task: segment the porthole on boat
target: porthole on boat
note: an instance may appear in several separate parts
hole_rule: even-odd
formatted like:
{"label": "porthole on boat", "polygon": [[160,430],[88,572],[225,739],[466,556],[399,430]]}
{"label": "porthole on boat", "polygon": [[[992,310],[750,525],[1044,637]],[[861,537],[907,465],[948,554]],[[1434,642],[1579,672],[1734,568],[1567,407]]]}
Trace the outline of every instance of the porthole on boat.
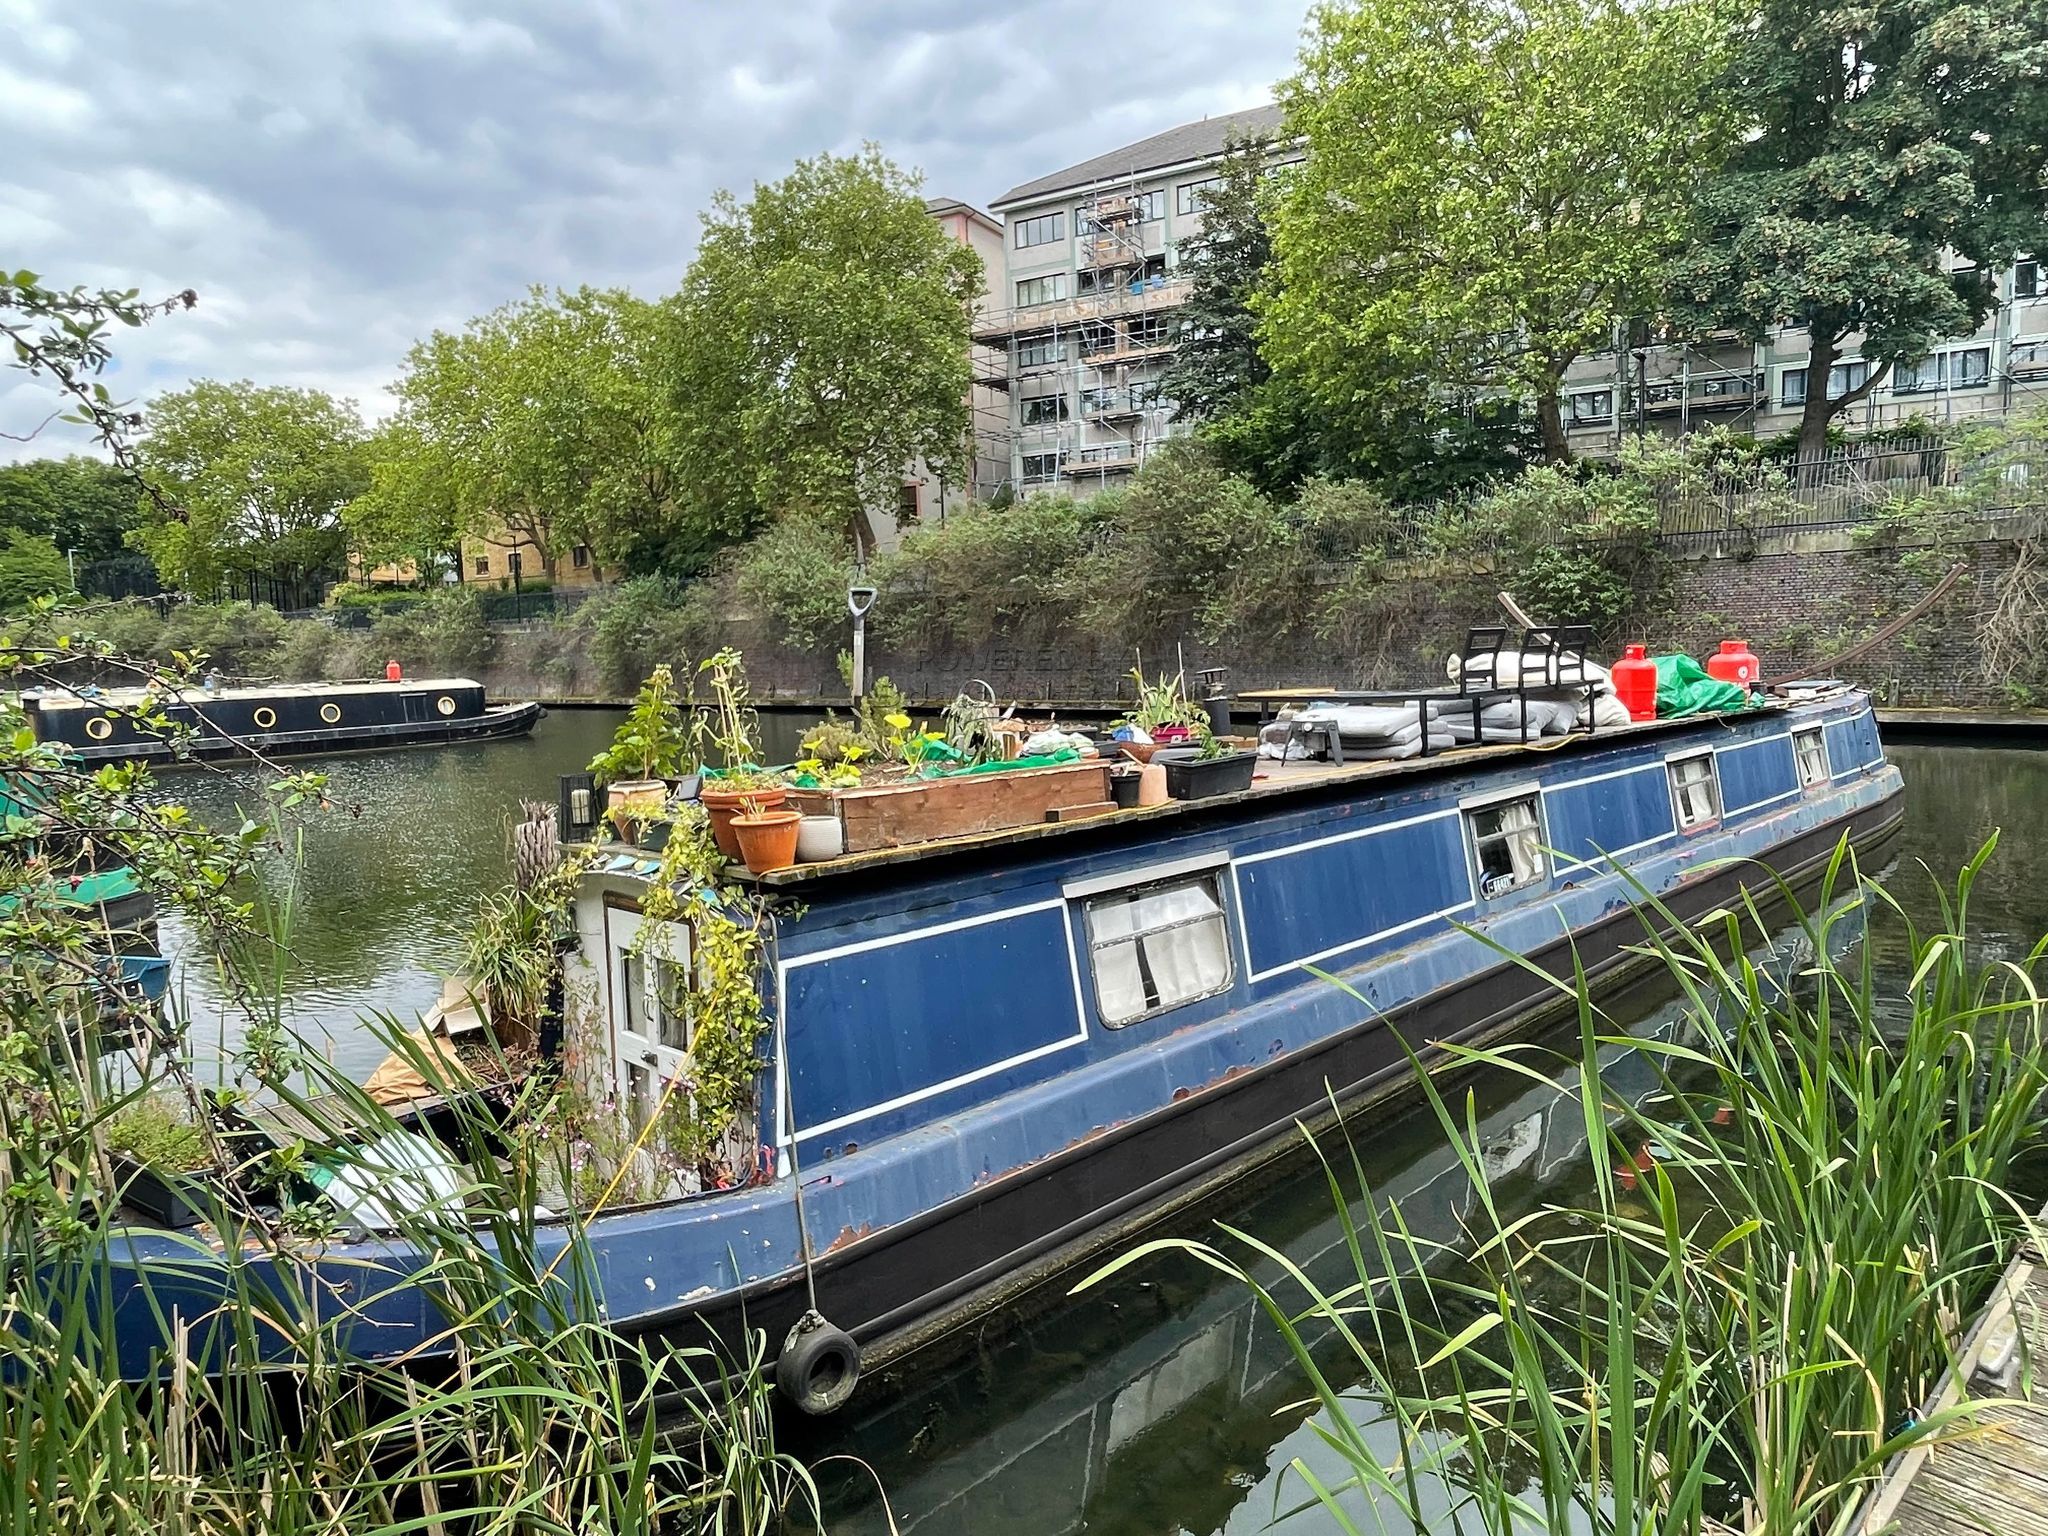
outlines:
{"label": "porthole on boat", "polygon": [[852,1337],[813,1312],[808,1312],[793,1327],[776,1362],[775,1377],[778,1388],[801,1412],[820,1417],[838,1411],[851,1397],[860,1376],[860,1351]]}
{"label": "porthole on boat", "polygon": [[339,723],[341,717],[341,710],[337,704],[330,702],[322,704],[319,711],[322,721],[329,724]]}
{"label": "porthole on boat", "polygon": [[436,708],[442,716],[451,716],[455,713],[456,705],[451,696],[443,695],[436,700]]}
{"label": "porthole on boat", "polygon": [[88,719],[85,729],[89,737],[95,740],[106,740],[112,735],[112,721],[106,716],[98,716]]}
{"label": "porthole on boat", "polygon": [[273,728],[276,724],[277,718],[274,710],[267,706],[259,706],[253,713],[253,721],[259,728],[267,730]]}

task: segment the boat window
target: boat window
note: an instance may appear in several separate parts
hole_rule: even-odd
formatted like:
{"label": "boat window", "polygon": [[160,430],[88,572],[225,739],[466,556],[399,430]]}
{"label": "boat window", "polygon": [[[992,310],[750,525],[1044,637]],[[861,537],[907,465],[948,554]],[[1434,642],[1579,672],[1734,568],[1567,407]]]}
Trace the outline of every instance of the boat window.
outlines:
{"label": "boat window", "polygon": [[1209,872],[1097,895],[1087,900],[1085,911],[1097,999],[1104,1024],[1114,1028],[1227,989],[1232,977],[1227,930],[1217,877]]}
{"label": "boat window", "polygon": [[621,1002],[619,1023],[624,1030],[637,1036],[647,1036],[647,994],[644,956],[634,950],[626,949],[619,952],[620,970],[619,994]]}
{"label": "boat window", "polygon": [[1543,850],[1536,794],[1525,795],[1466,811],[1476,861],[1478,893],[1483,897],[1498,896],[1545,879],[1549,870]]}
{"label": "boat window", "polygon": [[679,1051],[688,1050],[691,1044],[688,1009],[688,981],[686,967],[677,961],[657,956],[653,961],[655,990],[653,1000],[659,1045]]}
{"label": "boat window", "polygon": [[1710,752],[1672,761],[1667,765],[1678,827],[1691,829],[1716,820],[1720,814],[1720,803],[1714,758]]}
{"label": "boat window", "polygon": [[1829,768],[1823,730],[1816,728],[1792,733],[1799,781],[1802,788],[1812,787],[1829,779]]}

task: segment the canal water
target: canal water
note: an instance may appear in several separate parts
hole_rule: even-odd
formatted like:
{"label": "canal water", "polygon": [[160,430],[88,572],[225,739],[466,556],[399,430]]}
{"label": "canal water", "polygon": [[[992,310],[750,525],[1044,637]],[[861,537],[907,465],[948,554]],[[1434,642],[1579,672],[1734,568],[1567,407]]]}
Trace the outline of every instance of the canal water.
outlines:
{"label": "canal water", "polygon": [[[853,1457],[823,1465],[837,1533],[905,1531],[1031,1536],[1217,1536],[1272,1528],[1318,1536],[1335,1528],[1313,1508],[1288,1515],[1306,1491],[1285,1468],[1294,1457],[1337,1476],[1282,1342],[1243,1291],[1185,1257],[1158,1257],[1077,1298],[1062,1283],[973,1330],[938,1359],[913,1361],[860,1394],[851,1415],[824,1428],[799,1426],[795,1448],[810,1458]],[[455,965],[478,897],[507,878],[506,830],[522,797],[552,801],[556,773],[578,769],[609,739],[611,715],[558,711],[525,742],[323,762],[336,809],[305,824],[296,891],[290,985],[298,1026],[359,1077],[383,1054],[356,1021],[368,1010],[415,1016]],[[1908,785],[1908,825],[1888,856],[1886,884],[1919,919],[1937,921],[1934,893],[1996,831],[2002,844],[1973,895],[1972,930],[1989,953],[2020,957],[2048,927],[2048,754],[1998,748],[1893,747]],[[1523,1085],[1476,1079],[1485,1155],[1510,1212],[1585,1189],[1583,1130],[1549,1095]],[[1414,1111],[1376,1114],[1363,1149],[1369,1176],[1427,1236],[1453,1237],[1470,1194],[1433,1121]],[[1323,1281],[1349,1273],[1342,1232],[1320,1169],[1303,1160],[1209,1212],[1269,1241]],[[227,824],[261,799],[261,780],[246,770],[167,777],[167,792]],[[1669,1029],[1671,1000],[1642,990],[1615,1009],[1640,1034]],[[1603,1074],[1617,1091],[1649,1091],[1651,1075],[1635,1053],[1615,1051]],[[214,1005],[205,974],[180,977],[202,1038]],[[1355,1420],[1389,1434],[1364,1386],[1353,1382]],[[1880,960],[1898,972],[1897,942],[1881,940]],[[165,939],[174,956],[184,937],[172,926]]]}

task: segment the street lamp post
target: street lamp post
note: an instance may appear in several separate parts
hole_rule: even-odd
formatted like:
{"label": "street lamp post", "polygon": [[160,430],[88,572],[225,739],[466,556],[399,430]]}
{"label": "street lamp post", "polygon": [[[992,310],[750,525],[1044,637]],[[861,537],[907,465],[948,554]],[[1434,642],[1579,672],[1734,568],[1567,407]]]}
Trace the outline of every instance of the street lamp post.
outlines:
{"label": "street lamp post", "polygon": [[856,703],[865,696],[865,673],[864,634],[865,616],[875,601],[877,589],[871,586],[855,585],[848,588],[847,599],[849,611],[853,619],[852,665],[850,679],[852,698]]}

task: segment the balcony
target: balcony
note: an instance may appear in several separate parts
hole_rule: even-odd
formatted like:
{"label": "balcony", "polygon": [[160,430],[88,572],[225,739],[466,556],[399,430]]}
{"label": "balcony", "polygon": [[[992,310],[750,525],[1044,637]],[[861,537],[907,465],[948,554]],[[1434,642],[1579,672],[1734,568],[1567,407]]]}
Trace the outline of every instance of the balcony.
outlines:
{"label": "balcony", "polygon": [[2048,375],[2048,339],[2014,344],[2009,359],[2009,371],[2014,378],[2039,378]]}

